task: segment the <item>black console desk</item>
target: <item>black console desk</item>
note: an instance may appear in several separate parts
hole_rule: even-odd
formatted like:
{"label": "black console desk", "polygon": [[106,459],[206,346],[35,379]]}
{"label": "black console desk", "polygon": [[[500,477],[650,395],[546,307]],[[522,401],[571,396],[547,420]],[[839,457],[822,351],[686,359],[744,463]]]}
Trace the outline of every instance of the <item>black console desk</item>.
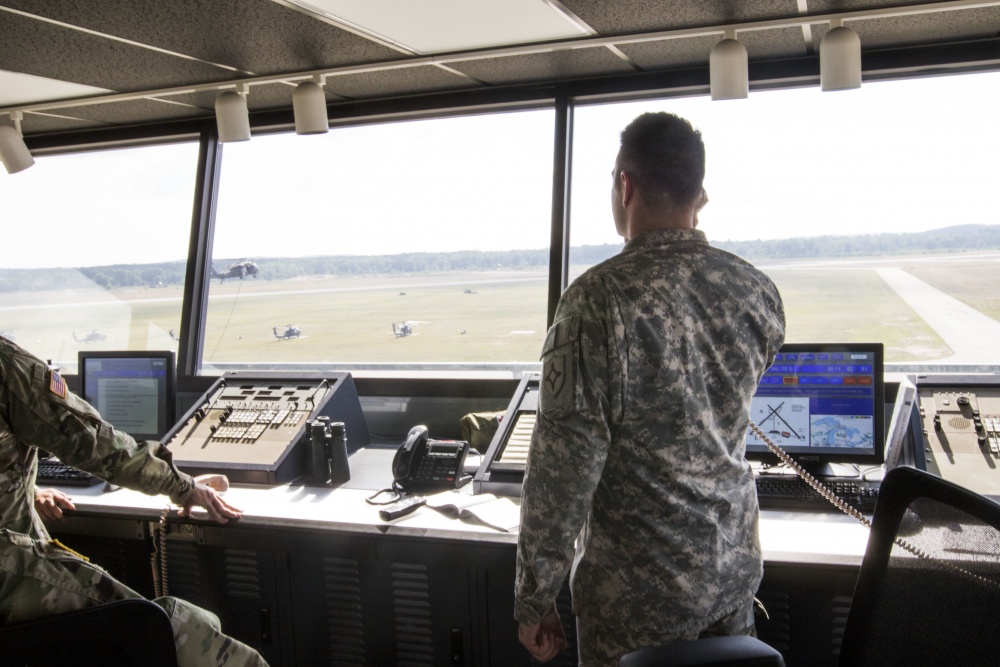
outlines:
{"label": "black console desk", "polygon": [[[226,495],[227,501],[245,511],[242,519],[227,526],[200,519],[179,520],[173,507],[166,521],[164,576],[168,592],[210,609],[220,617],[225,631],[259,649],[271,665],[422,665],[511,666],[531,664],[518,642],[512,614],[516,535],[452,519],[426,507],[387,524],[364,499],[388,484],[392,450],[366,447],[351,456],[352,481],[335,489],[290,485],[271,487],[233,486]],[[788,665],[835,665],[837,648],[867,538],[867,528],[838,513],[762,512],[761,538],[765,553],[765,577],[758,596],[768,608],[769,619],[758,618],[758,635],[784,652]],[[167,500],[122,489],[106,492],[101,487],[63,489],[74,498],[78,510],[52,528],[53,534],[150,598],[155,590],[149,553]],[[575,665],[575,654],[571,651],[549,664]],[[568,613],[568,595],[564,592],[559,605]]]}

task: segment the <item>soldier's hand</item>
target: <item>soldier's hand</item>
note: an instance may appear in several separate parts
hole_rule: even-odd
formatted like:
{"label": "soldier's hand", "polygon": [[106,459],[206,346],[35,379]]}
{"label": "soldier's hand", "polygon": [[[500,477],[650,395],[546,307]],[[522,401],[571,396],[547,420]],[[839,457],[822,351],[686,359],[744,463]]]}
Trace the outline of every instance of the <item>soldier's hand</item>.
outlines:
{"label": "soldier's hand", "polygon": [[519,641],[527,649],[534,659],[540,662],[547,662],[567,648],[567,642],[558,611],[553,607],[536,625],[527,625],[522,622],[519,626]]}
{"label": "soldier's hand", "polygon": [[[215,490],[206,484],[196,481],[194,489],[187,502],[178,513],[180,517],[189,517],[194,506],[203,507],[208,513],[210,518],[219,523],[225,524],[231,519],[237,519],[241,517],[243,511],[224,501]],[[228,480],[225,486],[228,488]]]}
{"label": "soldier's hand", "polygon": [[75,506],[70,497],[55,489],[40,489],[36,488],[34,496],[34,507],[43,520],[50,521],[55,521],[62,520],[64,516],[62,509],[75,510]]}

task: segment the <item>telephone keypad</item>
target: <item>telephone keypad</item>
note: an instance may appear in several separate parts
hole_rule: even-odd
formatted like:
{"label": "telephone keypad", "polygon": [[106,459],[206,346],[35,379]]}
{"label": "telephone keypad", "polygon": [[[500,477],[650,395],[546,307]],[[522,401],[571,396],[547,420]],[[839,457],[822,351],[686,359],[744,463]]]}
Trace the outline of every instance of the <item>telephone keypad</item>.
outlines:
{"label": "telephone keypad", "polygon": [[415,479],[422,481],[452,483],[455,481],[456,471],[456,463],[457,457],[452,454],[436,454],[429,452],[423,458],[417,465],[414,476]]}

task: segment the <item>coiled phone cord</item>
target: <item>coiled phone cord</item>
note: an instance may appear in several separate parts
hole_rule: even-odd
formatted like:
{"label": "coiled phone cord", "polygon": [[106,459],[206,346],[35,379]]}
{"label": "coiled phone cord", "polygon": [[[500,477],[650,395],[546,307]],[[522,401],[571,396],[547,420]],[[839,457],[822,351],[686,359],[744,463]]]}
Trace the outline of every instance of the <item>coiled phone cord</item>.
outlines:
{"label": "coiled phone cord", "polygon": [[815,491],[840,510],[858,521],[867,528],[871,527],[871,521],[859,511],[841,498],[810,474],[779,446],[771,440],[767,434],[752,420],[748,423],[750,430],[762,440],[768,447],[783,463],[789,467]]}
{"label": "coiled phone cord", "polygon": [[[829,502],[840,510],[858,521],[867,528],[871,529],[871,521],[858,510],[842,499],[831,490],[809,473],[778,445],[772,441],[766,433],[755,423],[751,420],[748,428],[763,441],[767,446],[782,462],[788,466],[813,489]],[[897,536],[893,539],[895,544],[904,550],[920,559],[928,562],[940,569],[969,578],[979,583],[995,589],[1000,589],[1000,583],[992,580],[931,556],[921,549]]]}
{"label": "coiled phone cord", "polygon": [[155,598],[169,595],[168,572],[166,553],[166,535],[169,531],[167,519],[171,508],[165,508],[160,515],[160,519],[153,536],[153,551],[151,555],[151,563]]}

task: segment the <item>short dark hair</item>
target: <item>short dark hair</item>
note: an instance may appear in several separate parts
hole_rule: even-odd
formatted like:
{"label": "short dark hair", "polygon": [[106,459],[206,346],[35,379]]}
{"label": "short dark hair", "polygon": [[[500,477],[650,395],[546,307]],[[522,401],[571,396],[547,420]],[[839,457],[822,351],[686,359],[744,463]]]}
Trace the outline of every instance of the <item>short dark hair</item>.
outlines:
{"label": "short dark hair", "polygon": [[634,119],[621,133],[621,147],[619,155],[619,168],[631,174],[637,183],[640,191],[647,198],[654,198],[665,204],[678,205],[688,205],[696,202],[702,193],[705,170],[705,150],[701,135],[688,121],[676,115],[664,112],[653,112],[643,114]]}

